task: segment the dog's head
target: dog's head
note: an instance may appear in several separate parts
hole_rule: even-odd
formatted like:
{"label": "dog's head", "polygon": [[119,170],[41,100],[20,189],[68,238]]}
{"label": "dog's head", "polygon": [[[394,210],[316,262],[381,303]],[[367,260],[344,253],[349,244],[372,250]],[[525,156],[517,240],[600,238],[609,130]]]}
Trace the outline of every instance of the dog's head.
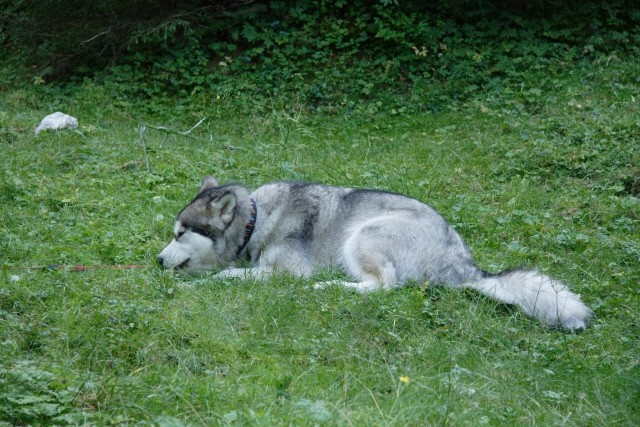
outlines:
{"label": "dog's head", "polygon": [[238,249],[242,244],[244,236],[244,228],[247,220],[251,215],[248,193],[244,188],[234,185],[222,186],[212,177],[206,177],[198,194],[177,216],[174,226],[174,238],[160,253],[157,259],[162,268],[177,269],[193,272],[212,269],[217,269],[231,265],[235,261]]}

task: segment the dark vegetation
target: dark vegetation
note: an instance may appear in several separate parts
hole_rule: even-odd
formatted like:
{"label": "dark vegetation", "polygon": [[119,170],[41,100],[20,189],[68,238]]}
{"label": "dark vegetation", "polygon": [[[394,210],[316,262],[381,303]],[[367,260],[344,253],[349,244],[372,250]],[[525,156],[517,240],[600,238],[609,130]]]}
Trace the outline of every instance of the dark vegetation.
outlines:
{"label": "dark vegetation", "polygon": [[62,3],[51,1],[4,1],[0,18],[2,61],[23,69],[3,76],[5,86],[29,75],[35,83],[101,83],[126,100],[154,100],[164,97],[225,94],[263,100],[285,94],[312,108],[349,109],[367,108],[386,111],[439,110],[453,99],[464,99],[479,92],[500,94],[507,88],[519,85],[537,73],[549,77],[564,68],[595,61],[640,54],[640,10],[633,2],[621,1],[538,0],[533,2],[464,0],[426,2],[385,0],[263,1],[238,0],[216,1],[160,1],[156,0],[93,2],[73,0]]}

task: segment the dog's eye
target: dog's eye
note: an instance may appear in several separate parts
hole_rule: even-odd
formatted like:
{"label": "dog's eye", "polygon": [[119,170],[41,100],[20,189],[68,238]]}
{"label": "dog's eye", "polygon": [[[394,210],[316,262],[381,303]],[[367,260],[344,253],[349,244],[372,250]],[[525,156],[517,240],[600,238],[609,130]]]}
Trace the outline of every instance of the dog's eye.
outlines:
{"label": "dog's eye", "polygon": [[182,230],[180,231],[174,236],[175,240],[179,241],[180,237],[181,237],[185,234],[185,230]]}

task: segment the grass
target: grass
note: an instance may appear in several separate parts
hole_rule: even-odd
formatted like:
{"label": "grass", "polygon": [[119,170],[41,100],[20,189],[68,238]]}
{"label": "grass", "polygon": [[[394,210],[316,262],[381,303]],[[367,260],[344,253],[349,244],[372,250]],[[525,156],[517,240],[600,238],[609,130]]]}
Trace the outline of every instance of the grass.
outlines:
{"label": "grass", "polygon": [[[129,425],[558,425],[589,426],[634,425],[640,416],[639,313],[640,248],[638,183],[640,143],[637,63],[630,59],[563,71],[549,78],[533,78],[516,89],[488,93],[440,112],[385,115],[311,113],[282,101],[264,107],[224,96],[194,99],[188,109],[178,105],[151,115],[90,85],[61,99],[40,90],[16,90],[3,94],[1,107],[0,260],[0,425],[120,424]],[[190,278],[155,268],[154,257],[171,237],[173,216],[193,196],[204,174],[254,187],[275,179],[308,180],[331,184],[381,188],[404,193],[430,203],[452,222],[474,251],[478,264],[489,271],[532,265],[568,283],[596,312],[595,324],[583,333],[569,334],[547,329],[511,309],[474,294],[421,285],[363,296],[341,289],[312,290],[313,282],[331,274],[324,271],[311,281],[279,276],[265,283],[215,280],[209,275]],[[59,109],[80,118],[79,132],[29,133],[43,116]],[[50,263],[95,265],[138,264],[140,269],[45,270]]]}

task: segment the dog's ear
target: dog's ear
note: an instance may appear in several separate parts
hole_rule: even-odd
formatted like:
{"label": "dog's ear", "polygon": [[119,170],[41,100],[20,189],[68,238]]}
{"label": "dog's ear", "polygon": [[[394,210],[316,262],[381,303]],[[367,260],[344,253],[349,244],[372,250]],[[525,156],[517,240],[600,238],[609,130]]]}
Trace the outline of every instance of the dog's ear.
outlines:
{"label": "dog's ear", "polygon": [[219,184],[217,180],[212,176],[208,176],[203,179],[200,190],[200,192],[213,188],[219,187]]}
{"label": "dog's ear", "polygon": [[237,203],[237,197],[232,191],[210,201],[208,206],[212,213],[213,222],[213,226],[223,231],[229,223],[233,220]]}

